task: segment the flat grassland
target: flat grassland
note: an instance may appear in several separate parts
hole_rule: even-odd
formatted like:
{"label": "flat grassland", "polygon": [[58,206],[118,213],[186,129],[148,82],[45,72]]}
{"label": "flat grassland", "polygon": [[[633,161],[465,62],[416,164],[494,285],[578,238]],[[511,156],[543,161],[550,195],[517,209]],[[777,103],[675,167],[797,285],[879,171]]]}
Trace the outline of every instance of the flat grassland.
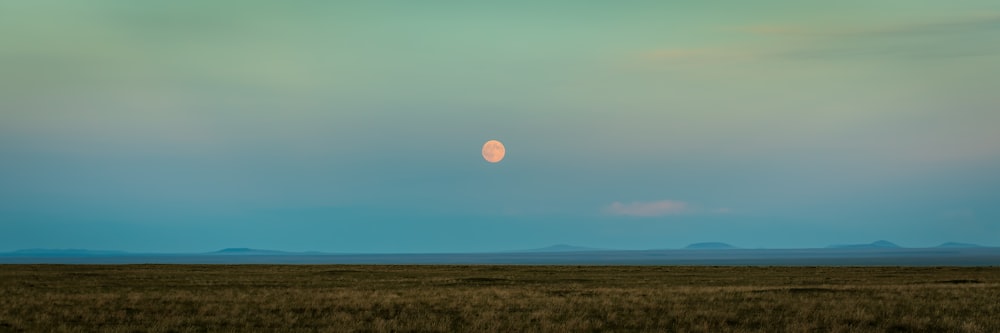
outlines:
{"label": "flat grassland", "polygon": [[761,331],[772,332],[853,331],[1000,332],[1000,267],[719,267],[661,266],[541,266],[243,265],[0,265],[0,331],[107,331],[112,332],[277,331],[547,332],[614,331],[685,332]]}

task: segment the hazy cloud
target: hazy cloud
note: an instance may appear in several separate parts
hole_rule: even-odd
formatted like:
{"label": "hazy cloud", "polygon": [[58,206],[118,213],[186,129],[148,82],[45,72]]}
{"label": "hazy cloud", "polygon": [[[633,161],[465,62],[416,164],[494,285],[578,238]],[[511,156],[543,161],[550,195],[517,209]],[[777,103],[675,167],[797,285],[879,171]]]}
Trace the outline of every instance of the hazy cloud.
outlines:
{"label": "hazy cloud", "polygon": [[670,64],[677,65],[709,65],[713,64],[758,59],[760,50],[756,50],[733,47],[717,47],[715,48],[671,48],[652,50],[640,54],[637,60],[644,63]]}
{"label": "hazy cloud", "polygon": [[658,201],[622,203],[616,201],[607,207],[607,212],[614,215],[645,217],[651,217],[680,214],[689,211],[690,205],[686,202],[670,200],[660,200]]}
{"label": "hazy cloud", "polygon": [[784,29],[756,29],[756,33],[761,34],[781,35],[794,38],[796,43],[784,50],[778,49],[771,55],[779,57],[810,59],[861,57],[878,57],[923,59],[930,58],[947,58],[994,54],[1000,53],[1000,44],[988,42],[990,39],[997,40],[995,36],[1000,32],[1000,16],[974,16],[935,21],[911,22],[885,26],[851,27],[823,31],[789,27]]}
{"label": "hazy cloud", "polygon": [[880,25],[833,27],[821,28],[802,25],[754,25],[739,27],[735,30],[753,34],[769,36],[836,37],[875,38],[890,36],[921,36],[957,33],[964,34],[1000,30],[1000,13],[994,14],[973,15],[922,21],[917,21]]}
{"label": "hazy cloud", "polygon": [[642,59],[658,63],[689,65],[693,63],[706,65],[751,60],[825,60],[859,58],[924,59],[941,59],[1000,54],[1000,18],[1000,14],[985,14],[934,20],[899,22],[881,25],[826,27],[802,25],[754,25],[733,28],[736,31],[760,37],[769,37],[768,41],[746,44],[722,44],[709,47],[689,48],[669,48],[650,50],[640,53]]}

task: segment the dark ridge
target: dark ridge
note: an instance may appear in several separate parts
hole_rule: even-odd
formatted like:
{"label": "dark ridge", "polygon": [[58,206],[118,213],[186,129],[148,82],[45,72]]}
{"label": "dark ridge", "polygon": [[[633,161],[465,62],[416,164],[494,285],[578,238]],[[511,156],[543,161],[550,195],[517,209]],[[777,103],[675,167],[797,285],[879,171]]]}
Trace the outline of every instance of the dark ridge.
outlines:
{"label": "dark ridge", "polygon": [[852,292],[852,290],[846,289],[841,289],[818,287],[795,287],[791,288],[776,288],[756,290],[749,291],[752,293],[831,293]]}
{"label": "dark ridge", "polygon": [[507,282],[510,280],[502,278],[480,277],[469,277],[471,278],[467,278],[459,279],[459,281],[473,283],[490,283],[503,282]]}
{"label": "dark ridge", "polygon": [[807,293],[828,292],[838,292],[842,290],[828,288],[812,287],[800,287],[798,288],[788,288],[786,292],[793,293]]}
{"label": "dark ridge", "polygon": [[937,283],[941,283],[960,284],[976,284],[983,283],[983,281],[971,279],[953,279],[955,280],[951,280],[937,281]]}

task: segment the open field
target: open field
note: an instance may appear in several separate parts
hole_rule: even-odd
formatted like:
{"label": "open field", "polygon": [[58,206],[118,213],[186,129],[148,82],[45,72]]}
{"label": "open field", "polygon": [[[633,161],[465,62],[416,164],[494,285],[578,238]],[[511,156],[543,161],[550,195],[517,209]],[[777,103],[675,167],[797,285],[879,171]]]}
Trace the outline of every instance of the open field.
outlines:
{"label": "open field", "polygon": [[77,331],[146,331],[169,332],[210,331],[403,331],[441,332],[674,331],[757,331],[1000,332],[1000,267],[778,267],[532,266],[209,265],[0,265],[0,332]]}

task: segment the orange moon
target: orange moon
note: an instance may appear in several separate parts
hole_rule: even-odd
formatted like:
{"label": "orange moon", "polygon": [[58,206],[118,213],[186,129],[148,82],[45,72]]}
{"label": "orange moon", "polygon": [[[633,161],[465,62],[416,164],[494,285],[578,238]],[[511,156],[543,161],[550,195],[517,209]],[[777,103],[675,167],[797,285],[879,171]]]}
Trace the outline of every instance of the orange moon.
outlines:
{"label": "orange moon", "polygon": [[491,163],[498,163],[504,158],[505,154],[505,148],[503,144],[499,141],[495,140],[489,140],[483,145],[482,150],[482,155],[485,160]]}

